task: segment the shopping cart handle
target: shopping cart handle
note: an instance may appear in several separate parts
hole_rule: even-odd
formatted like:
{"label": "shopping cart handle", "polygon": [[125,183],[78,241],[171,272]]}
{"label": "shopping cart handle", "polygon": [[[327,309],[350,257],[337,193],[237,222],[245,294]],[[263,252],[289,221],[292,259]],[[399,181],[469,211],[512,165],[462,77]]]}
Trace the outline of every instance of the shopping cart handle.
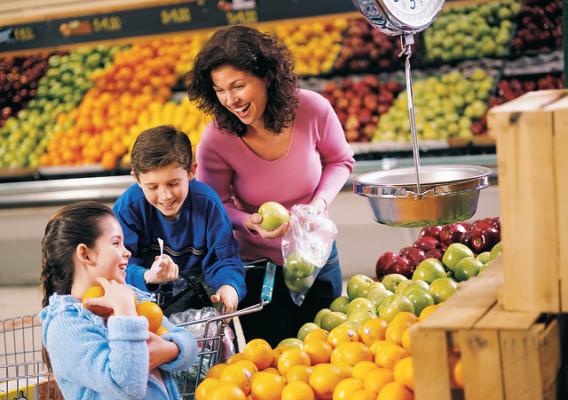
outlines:
{"label": "shopping cart handle", "polygon": [[275,277],[276,265],[269,261],[268,260],[266,267],[262,289],[260,298],[261,304],[267,304],[271,302],[273,292],[274,284]]}

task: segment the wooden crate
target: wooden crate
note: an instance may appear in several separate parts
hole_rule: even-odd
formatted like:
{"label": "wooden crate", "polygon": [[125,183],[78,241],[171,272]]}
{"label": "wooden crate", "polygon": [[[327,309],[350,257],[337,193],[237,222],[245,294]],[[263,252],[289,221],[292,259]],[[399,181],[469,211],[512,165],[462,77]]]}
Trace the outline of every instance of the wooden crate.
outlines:
{"label": "wooden crate", "polygon": [[[411,332],[411,342],[415,381],[415,400],[455,400],[459,399],[474,400],[556,400],[556,377],[561,363],[559,330],[556,318],[533,312],[505,311],[498,302],[498,292],[503,282],[502,267],[497,263],[480,276],[470,280],[455,294],[424,321],[414,327]],[[461,355],[465,384],[463,390],[452,387],[449,355],[457,350]]]}
{"label": "wooden crate", "polygon": [[488,120],[490,134],[496,138],[501,211],[504,272],[503,304],[505,309],[556,313],[568,311],[568,195],[568,180],[565,176],[568,170],[568,90],[549,90],[529,93],[515,100],[495,108],[490,112]]}

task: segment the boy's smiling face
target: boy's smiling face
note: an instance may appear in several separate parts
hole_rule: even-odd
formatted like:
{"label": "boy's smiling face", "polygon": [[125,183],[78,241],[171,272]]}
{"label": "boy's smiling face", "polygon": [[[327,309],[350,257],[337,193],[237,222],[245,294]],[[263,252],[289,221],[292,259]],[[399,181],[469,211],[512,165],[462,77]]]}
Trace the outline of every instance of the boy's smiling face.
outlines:
{"label": "boy's smiling face", "polygon": [[172,164],[164,167],[154,169],[146,173],[140,173],[137,179],[139,185],[143,191],[146,199],[151,205],[155,207],[169,220],[175,220],[179,216],[180,210],[188,194],[188,182],[193,178],[195,170],[195,163],[189,171],[176,164]]}

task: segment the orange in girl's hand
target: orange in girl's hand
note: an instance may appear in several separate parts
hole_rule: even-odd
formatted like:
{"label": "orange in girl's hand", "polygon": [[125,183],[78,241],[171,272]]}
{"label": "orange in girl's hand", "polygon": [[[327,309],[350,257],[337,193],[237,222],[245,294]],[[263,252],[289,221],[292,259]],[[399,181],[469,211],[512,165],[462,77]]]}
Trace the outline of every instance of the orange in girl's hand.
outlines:
{"label": "orange in girl's hand", "polygon": [[136,305],[136,308],[138,315],[146,317],[149,323],[149,331],[150,331],[155,333],[160,327],[162,323],[163,319],[163,313],[160,307],[156,304],[150,301],[142,301]]}
{"label": "orange in girl's hand", "polygon": [[169,330],[163,325],[161,325],[155,332],[156,335],[161,336],[165,335],[165,334],[169,333]]}
{"label": "orange in girl's hand", "polygon": [[93,286],[88,288],[84,293],[82,297],[82,302],[85,307],[89,310],[95,314],[103,317],[107,317],[113,313],[113,309],[101,306],[95,305],[87,305],[86,303],[87,299],[94,298],[98,298],[104,296],[105,292],[102,286]]}

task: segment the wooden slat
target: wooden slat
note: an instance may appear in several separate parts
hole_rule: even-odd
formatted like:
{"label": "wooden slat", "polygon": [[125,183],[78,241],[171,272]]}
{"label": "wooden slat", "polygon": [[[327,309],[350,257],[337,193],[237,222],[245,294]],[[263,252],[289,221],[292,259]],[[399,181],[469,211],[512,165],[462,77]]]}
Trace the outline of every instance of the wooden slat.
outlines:
{"label": "wooden slat", "polygon": [[473,329],[460,332],[459,337],[460,349],[464,372],[465,387],[464,389],[466,400],[504,400],[503,384],[501,370],[501,364],[499,347],[500,345],[498,331],[489,331]]}
{"label": "wooden slat", "polygon": [[543,387],[548,388],[552,386],[556,386],[557,375],[562,363],[561,354],[560,331],[558,321],[555,319],[543,329],[538,331],[540,340],[540,365],[541,375],[543,383]]}
{"label": "wooden slat", "polygon": [[450,381],[450,372],[448,362],[448,348],[446,332],[442,330],[421,329],[420,324],[412,327],[410,332],[411,338],[411,350],[413,362],[415,385],[415,390],[414,392],[416,400],[427,400],[431,399],[442,400],[452,400]]}
{"label": "wooden slat", "polygon": [[540,312],[530,311],[504,311],[502,304],[498,304],[490,310],[487,314],[476,323],[475,328],[479,330],[481,329],[494,330],[529,330],[530,328],[540,316]]}
{"label": "wooden slat", "polygon": [[544,390],[541,379],[540,368],[539,337],[535,335],[533,329],[528,331],[504,331],[500,332],[500,336],[502,363],[503,376],[506,400],[539,400],[543,398]]}

